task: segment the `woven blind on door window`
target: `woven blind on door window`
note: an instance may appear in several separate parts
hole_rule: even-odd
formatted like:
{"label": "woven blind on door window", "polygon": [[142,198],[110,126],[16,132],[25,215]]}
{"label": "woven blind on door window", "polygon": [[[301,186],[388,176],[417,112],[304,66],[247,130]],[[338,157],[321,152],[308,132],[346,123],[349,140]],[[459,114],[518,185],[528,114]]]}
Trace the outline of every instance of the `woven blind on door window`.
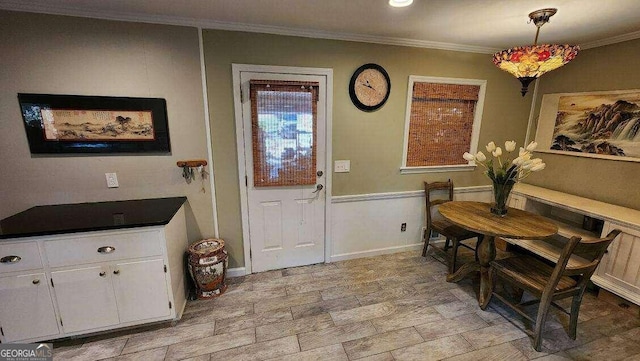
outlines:
{"label": "woven blind on door window", "polygon": [[410,167],[466,164],[462,157],[470,148],[476,105],[479,96],[480,86],[476,85],[446,84],[438,83],[415,82],[413,86],[406,165]]}
{"label": "woven blind on door window", "polygon": [[252,132],[253,174],[255,187],[311,185],[316,184],[316,140],[317,106],[319,83],[312,82],[258,80],[250,80],[250,89]]}

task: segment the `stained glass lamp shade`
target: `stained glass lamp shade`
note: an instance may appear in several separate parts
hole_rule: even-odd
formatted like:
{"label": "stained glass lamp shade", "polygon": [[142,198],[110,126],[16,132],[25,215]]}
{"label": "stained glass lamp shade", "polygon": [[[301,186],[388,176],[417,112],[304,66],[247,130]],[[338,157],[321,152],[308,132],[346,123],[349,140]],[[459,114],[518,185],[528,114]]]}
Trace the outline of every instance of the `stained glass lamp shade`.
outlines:
{"label": "stained glass lamp shade", "polygon": [[527,92],[528,86],[531,82],[547,72],[558,68],[566,64],[575,58],[579,50],[579,46],[569,45],[555,45],[545,44],[537,45],[537,40],[539,33],[540,27],[547,22],[552,15],[556,13],[556,9],[542,9],[529,14],[530,18],[537,27],[536,37],[534,45],[517,47],[501,51],[494,54],[493,59],[494,64],[501,69],[508,72],[518,78],[522,84],[521,93],[523,97]]}

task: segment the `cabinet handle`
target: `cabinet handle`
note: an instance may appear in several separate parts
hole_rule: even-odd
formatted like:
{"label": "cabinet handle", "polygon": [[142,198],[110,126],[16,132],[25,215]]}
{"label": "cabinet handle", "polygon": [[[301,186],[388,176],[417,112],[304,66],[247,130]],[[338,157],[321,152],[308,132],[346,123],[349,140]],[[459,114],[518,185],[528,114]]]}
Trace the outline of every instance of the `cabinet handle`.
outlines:
{"label": "cabinet handle", "polygon": [[35,279],[31,282],[35,285],[36,285],[40,283],[40,280],[39,279]]}
{"label": "cabinet handle", "polygon": [[98,251],[100,253],[106,253],[104,254],[113,253],[111,252],[115,251],[115,247],[111,246],[105,246],[98,248],[97,252]]}
{"label": "cabinet handle", "polygon": [[118,275],[120,272],[120,270],[115,270],[114,269],[113,274]]}
{"label": "cabinet handle", "polygon": [[100,272],[99,275],[101,277],[105,277],[106,276],[106,272],[102,271],[104,272]]}
{"label": "cabinet handle", "polygon": [[10,255],[8,256],[3,257],[0,259],[0,263],[16,263],[20,261],[22,257],[14,255]]}

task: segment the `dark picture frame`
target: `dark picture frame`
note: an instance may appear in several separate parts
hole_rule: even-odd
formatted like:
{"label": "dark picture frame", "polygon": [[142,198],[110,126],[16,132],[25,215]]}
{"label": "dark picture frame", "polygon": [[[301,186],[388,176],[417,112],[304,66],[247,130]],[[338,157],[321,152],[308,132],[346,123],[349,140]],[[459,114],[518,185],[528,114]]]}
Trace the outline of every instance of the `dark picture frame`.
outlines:
{"label": "dark picture frame", "polygon": [[165,98],[146,98],[68,95],[36,94],[18,93],[18,99],[31,154],[84,153],[171,153],[166,104]]}

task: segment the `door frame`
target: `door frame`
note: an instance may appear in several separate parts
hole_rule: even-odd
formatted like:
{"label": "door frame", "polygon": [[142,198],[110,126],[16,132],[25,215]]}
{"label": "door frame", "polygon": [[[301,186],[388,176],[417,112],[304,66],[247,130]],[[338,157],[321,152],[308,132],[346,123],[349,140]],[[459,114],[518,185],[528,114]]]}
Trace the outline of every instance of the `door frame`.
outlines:
{"label": "door frame", "polygon": [[295,67],[243,64],[232,64],[234,106],[237,154],[238,158],[238,183],[240,191],[244,262],[245,274],[252,274],[252,269],[250,249],[248,197],[247,187],[245,183],[246,167],[244,124],[242,112],[241,91],[241,72],[256,72],[280,74],[325,76],[326,80],[326,99],[325,160],[325,222],[325,256],[325,263],[330,263],[332,250],[331,233],[331,200],[332,178],[332,114],[333,92],[333,69],[326,68]]}

